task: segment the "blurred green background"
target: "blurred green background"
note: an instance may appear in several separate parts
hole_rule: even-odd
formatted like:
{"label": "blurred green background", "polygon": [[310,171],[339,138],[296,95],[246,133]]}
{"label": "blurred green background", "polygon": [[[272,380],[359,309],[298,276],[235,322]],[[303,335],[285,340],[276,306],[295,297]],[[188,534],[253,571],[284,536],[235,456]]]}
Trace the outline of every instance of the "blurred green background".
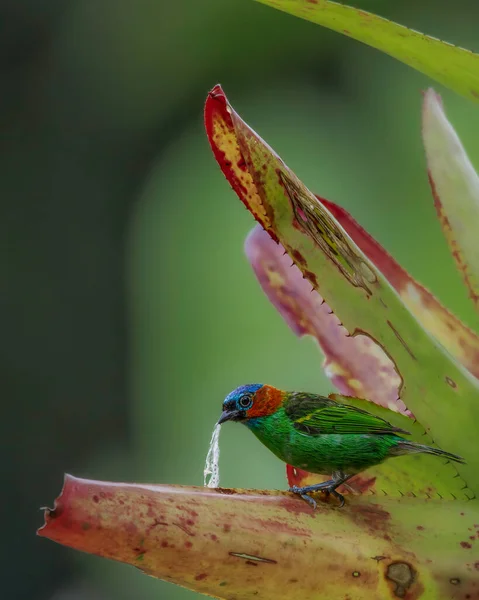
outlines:
{"label": "blurred green background", "polygon": [[[274,147],[311,189],[345,206],[408,269],[472,326],[478,325],[442,237],[429,192],[420,137],[421,90],[432,84],[427,78],[359,43],[247,0],[0,0],[0,178],[2,259],[2,342],[1,490],[2,514],[0,598],[62,600],[193,599],[196,594],[147,577],[131,567],[80,554],[34,536],[43,519],[38,509],[59,494],[63,472],[104,479],[200,485],[209,439],[224,396],[240,383],[259,382],[326,393],[332,388],[322,373],[320,357],[312,341],[296,339],[265,299],[243,255],[242,244],[253,222],[224,179],[211,154],[202,126],[202,105],[209,89],[220,81],[236,109]],[[356,5],[457,44],[479,51],[478,1],[362,1]],[[224,427],[221,438],[221,476],[225,486],[284,488],[284,466],[241,427]],[[436,86],[444,95],[446,108],[474,161],[479,166],[479,107]]]}

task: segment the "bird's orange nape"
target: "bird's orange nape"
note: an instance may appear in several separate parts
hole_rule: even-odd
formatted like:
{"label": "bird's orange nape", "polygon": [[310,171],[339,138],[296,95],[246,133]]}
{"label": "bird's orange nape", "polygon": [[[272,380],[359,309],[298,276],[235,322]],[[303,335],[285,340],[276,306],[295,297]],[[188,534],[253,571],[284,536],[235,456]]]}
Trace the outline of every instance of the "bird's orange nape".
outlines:
{"label": "bird's orange nape", "polygon": [[269,385],[264,385],[255,393],[253,406],[247,411],[247,417],[250,418],[260,417],[270,415],[276,412],[276,411],[283,402],[285,393],[281,390]]}

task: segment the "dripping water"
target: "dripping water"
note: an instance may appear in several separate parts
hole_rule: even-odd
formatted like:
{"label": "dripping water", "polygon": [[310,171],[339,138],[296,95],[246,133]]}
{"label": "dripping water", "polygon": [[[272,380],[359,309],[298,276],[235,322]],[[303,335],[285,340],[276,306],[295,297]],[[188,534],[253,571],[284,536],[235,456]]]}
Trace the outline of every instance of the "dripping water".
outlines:
{"label": "dripping water", "polygon": [[217,423],[214,428],[205,462],[204,475],[204,486],[211,488],[215,488],[219,487],[219,456],[220,452],[219,447],[219,437],[221,425]]}

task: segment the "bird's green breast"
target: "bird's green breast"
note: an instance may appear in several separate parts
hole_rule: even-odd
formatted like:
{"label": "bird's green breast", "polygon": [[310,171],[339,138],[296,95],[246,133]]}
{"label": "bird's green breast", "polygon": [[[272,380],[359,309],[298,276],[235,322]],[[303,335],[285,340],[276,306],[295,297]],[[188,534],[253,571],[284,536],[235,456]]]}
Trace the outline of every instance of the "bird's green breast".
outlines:
{"label": "bird's green breast", "polygon": [[279,408],[273,415],[251,419],[245,423],[262,443],[280,459],[296,467],[315,473],[330,475],[334,471],[342,471],[346,473],[355,473],[380,463],[390,456],[390,449],[395,446],[402,439],[395,435],[351,434],[326,434],[313,436],[296,430],[292,422],[286,415],[283,408]]}

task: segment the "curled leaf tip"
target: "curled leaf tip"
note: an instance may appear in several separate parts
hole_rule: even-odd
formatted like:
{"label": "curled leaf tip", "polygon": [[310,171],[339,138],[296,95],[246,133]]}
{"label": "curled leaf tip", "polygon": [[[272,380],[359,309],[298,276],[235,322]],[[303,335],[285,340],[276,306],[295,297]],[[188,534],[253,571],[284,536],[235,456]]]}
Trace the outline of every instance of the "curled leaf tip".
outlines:
{"label": "curled leaf tip", "polygon": [[207,96],[215,100],[220,100],[224,101],[225,104],[226,102],[226,97],[222,88],[221,84],[216,84],[210,91]]}
{"label": "curled leaf tip", "polygon": [[[219,83],[210,91],[206,100],[204,112],[205,129],[214,155],[223,173],[233,189],[245,206],[252,214],[258,223],[276,240],[276,236],[271,227],[271,215],[267,211],[262,201],[256,185],[249,168],[249,160],[244,145],[240,144],[235,127],[239,118],[229,103]],[[253,138],[257,135],[243,123],[245,133]]]}

